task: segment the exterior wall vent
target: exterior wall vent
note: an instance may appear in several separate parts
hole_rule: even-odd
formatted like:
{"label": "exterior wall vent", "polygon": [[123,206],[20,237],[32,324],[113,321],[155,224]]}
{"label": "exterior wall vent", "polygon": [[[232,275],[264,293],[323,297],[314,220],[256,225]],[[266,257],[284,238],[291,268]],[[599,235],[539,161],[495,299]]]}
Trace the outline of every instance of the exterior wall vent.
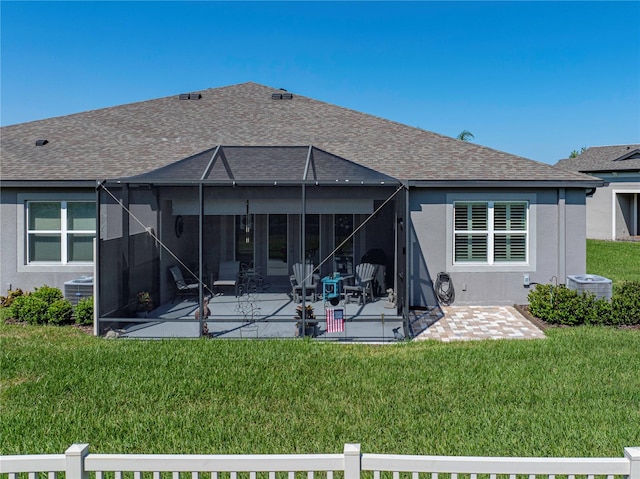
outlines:
{"label": "exterior wall vent", "polygon": [[185,94],[180,94],[179,97],[180,100],[198,100],[202,98],[202,95],[199,93],[189,93]]}
{"label": "exterior wall vent", "polygon": [[43,146],[47,144],[48,144],[48,140],[44,139],[39,139],[41,140],[36,140],[35,145],[38,146]]}

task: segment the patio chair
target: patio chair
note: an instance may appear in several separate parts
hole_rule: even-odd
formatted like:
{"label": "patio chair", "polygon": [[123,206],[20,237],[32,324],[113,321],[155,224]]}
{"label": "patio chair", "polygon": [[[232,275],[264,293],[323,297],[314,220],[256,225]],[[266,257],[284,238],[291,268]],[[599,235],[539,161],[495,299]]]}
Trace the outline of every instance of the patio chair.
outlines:
{"label": "patio chair", "polygon": [[298,303],[302,301],[303,289],[302,284],[304,279],[305,285],[305,300],[308,299],[314,302],[317,300],[317,287],[320,278],[318,274],[314,274],[313,272],[315,268],[313,264],[307,264],[297,263],[293,265],[293,273],[290,277],[293,297],[295,302]]}
{"label": "patio chair", "polygon": [[369,263],[361,263],[356,266],[355,275],[355,280],[354,285],[343,285],[343,289],[346,302],[350,302],[350,298],[357,295],[359,299],[359,304],[366,304],[368,296],[374,301],[373,283],[376,271],[376,266]]}
{"label": "patio chair", "polygon": [[174,265],[169,268],[169,271],[175,283],[175,287],[176,287],[172,303],[174,303],[177,296],[183,296],[187,297],[196,296],[196,298],[199,294],[199,283],[195,281],[185,281],[182,273],[180,269],[177,265]]}
{"label": "patio chair", "polygon": [[233,287],[234,289],[235,296],[238,296],[238,278],[240,270],[240,261],[222,261],[219,265],[218,278],[213,282],[213,286],[216,290],[217,293],[221,287]]}

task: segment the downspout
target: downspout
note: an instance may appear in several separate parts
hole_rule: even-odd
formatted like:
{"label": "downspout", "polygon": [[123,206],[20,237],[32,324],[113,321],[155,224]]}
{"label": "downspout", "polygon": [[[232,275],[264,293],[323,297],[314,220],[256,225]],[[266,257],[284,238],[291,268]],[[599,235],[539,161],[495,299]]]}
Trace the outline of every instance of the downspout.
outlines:
{"label": "downspout", "polygon": [[565,188],[559,188],[558,193],[558,270],[558,284],[564,284],[566,281],[566,192]]}

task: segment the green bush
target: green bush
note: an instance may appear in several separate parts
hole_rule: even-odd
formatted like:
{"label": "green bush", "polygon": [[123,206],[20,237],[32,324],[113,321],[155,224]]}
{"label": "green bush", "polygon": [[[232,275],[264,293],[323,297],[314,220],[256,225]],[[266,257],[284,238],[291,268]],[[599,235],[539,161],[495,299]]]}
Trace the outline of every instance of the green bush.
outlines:
{"label": "green bush", "polygon": [[563,285],[558,286],[548,285],[536,285],[535,289],[529,293],[528,299],[530,304],[529,309],[533,315],[552,324],[574,325],[585,323],[583,311],[587,308],[582,304],[586,299],[575,291],[567,288]]}
{"label": "green bush", "polygon": [[611,302],[604,299],[597,299],[593,293],[579,293],[564,286],[538,285],[528,294],[529,304],[529,310],[534,316],[552,324],[571,325],[587,324],[602,325],[631,325],[640,324],[640,282],[628,282],[614,288]]}
{"label": "green bush", "polygon": [[27,294],[15,297],[10,307],[9,306],[10,311],[10,315],[14,320],[18,321],[22,321],[22,309],[26,302],[29,295],[27,292]]}
{"label": "green bush", "polygon": [[46,313],[46,320],[49,325],[62,325],[71,323],[72,319],[73,307],[69,300],[63,299],[59,299],[48,306]]}
{"label": "green bush", "polygon": [[93,320],[93,297],[88,297],[80,300],[77,304],[74,311],[75,324],[86,325],[92,324]]}
{"label": "green bush", "polygon": [[612,310],[612,317],[614,324],[625,325],[631,325],[640,324],[640,281],[634,281],[632,282],[626,282],[621,285],[616,287],[614,291],[611,304]]}
{"label": "green bush", "polygon": [[554,286],[550,284],[537,284],[534,289],[530,291],[528,295],[529,307],[529,312],[536,317],[546,321],[553,315],[553,298],[552,294]]}
{"label": "green bush", "polygon": [[0,306],[3,307],[10,307],[13,302],[14,299],[19,296],[21,296],[25,293],[19,288],[18,288],[14,290],[8,290],[7,295],[8,296],[0,296]]}
{"label": "green bush", "polygon": [[50,305],[59,300],[63,299],[63,294],[61,290],[57,288],[45,285],[39,288],[35,288],[34,292],[30,294],[42,300],[47,304]]}
{"label": "green bush", "polygon": [[612,304],[605,299],[596,299],[595,294],[585,294],[582,303],[582,315],[586,324],[599,325],[605,325],[612,324]]}
{"label": "green bush", "polygon": [[19,322],[27,322],[34,325],[41,324],[62,325],[71,323],[73,319],[73,307],[69,301],[64,298],[61,290],[57,288],[51,287],[45,285],[31,292],[23,293],[20,289],[20,294],[12,294],[11,304],[8,309],[8,316]]}
{"label": "green bush", "polygon": [[49,305],[42,299],[32,294],[16,298],[12,306],[16,312],[13,318],[19,321],[27,322],[32,325],[41,324],[45,324],[47,320],[46,316]]}

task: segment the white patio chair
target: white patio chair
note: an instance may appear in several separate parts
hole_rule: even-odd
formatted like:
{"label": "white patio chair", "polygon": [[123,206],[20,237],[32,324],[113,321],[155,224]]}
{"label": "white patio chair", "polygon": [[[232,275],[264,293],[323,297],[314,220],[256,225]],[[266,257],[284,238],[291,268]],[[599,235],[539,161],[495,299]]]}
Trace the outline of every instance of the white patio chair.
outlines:
{"label": "white patio chair", "polygon": [[315,269],[313,264],[307,264],[297,263],[293,265],[293,273],[290,277],[290,281],[292,286],[292,292],[294,300],[297,303],[302,301],[303,289],[302,284],[304,279],[305,285],[305,299],[309,299],[314,303],[317,299],[317,288],[319,280],[319,275],[313,273],[314,269]]}
{"label": "white patio chair", "polygon": [[374,300],[373,283],[376,271],[376,265],[368,263],[362,263],[356,266],[354,281],[354,285],[343,285],[343,290],[346,302],[350,302],[350,297],[357,295],[359,299],[359,304],[366,304],[367,300],[367,296],[369,296],[372,302]]}

